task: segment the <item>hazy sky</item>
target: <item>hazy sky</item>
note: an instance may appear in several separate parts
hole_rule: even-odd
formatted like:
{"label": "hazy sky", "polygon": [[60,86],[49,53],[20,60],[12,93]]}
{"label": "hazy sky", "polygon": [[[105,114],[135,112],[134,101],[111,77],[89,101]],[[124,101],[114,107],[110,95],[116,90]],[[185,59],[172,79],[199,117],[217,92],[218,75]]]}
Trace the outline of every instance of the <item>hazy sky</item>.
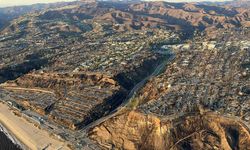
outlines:
{"label": "hazy sky", "polygon": [[[22,5],[26,5],[38,3],[50,3],[54,2],[67,1],[75,1],[73,0],[0,0],[0,7],[13,6]],[[187,1],[185,2],[198,1],[226,1],[224,0],[167,0],[165,1],[176,2],[180,2]]]}
{"label": "hazy sky", "polygon": [[23,5],[28,5],[38,3],[51,3],[55,2],[68,1],[75,1],[73,0],[0,0],[0,7],[12,6]]}

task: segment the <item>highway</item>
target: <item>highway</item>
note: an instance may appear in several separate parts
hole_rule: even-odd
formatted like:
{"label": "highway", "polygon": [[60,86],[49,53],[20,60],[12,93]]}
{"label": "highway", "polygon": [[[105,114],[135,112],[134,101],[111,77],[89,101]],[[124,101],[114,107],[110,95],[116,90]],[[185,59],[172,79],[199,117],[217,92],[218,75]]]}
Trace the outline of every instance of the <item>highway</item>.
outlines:
{"label": "highway", "polygon": [[121,112],[126,108],[127,104],[129,104],[131,100],[133,100],[139,90],[146,84],[148,80],[158,75],[163,72],[167,65],[172,62],[175,58],[174,52],[173,54],[171,51],[172,50],[168,50],[164,49],[164,50],[157,51],[155,52],[166,56],[166,60],[165,58],[164,61],[155,68],[154,72],[153,72],[148,76],[134,86],[132,90],[129,93],[127,97],[120,106],[116,108],[116,109],[109,113],[109,115],[103,117],[91,123],[83,128],[82,130],[86,131],[98,125],[115,116],[120,112]]}

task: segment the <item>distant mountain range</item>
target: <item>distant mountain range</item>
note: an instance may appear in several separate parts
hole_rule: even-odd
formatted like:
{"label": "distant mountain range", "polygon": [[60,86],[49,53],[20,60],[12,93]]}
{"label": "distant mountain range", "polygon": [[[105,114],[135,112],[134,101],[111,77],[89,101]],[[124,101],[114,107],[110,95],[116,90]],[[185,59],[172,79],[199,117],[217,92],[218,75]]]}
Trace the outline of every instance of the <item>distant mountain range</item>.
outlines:
{"label": "distant mountain range", "polygon": [[249,8],[250,5],[250,1],[248,0],[231,0],[233,1],[218,2],[207,2],[209,1],[203,2],[199,2],[200,4],[213,5],[226,6],[224,5],[228,6],[235,7],[240,7]]}
{"label": "distant mountain range", "polygon": [[[202,3],[179,3],[157,2],[118,2],[102,1],[98,2],[88,1],[77,1],[79,2],[47,4],[41,4],[28,6],[12,7],[0,9],[0,17],[1,23],[0,28],[8,25],[10,20],[24,14],[34,12],[34,17],[29,16],[25,19],[31,23],[38,19],[40,20],[67,20],[71,22],[70,26],[76,30],[81,31],[82,29],[76,27],[73,23],[79,21],[84,21],[86,22],[95,29],[93,25],[94,22],[107,26],[107,29],[118,31],[136,30],[150,28],[161,28],[182,31],[187,31],[192,32],[197,29],[201,31],[205,30],[207,31],[221,28],[244,27],[249,27],[250,23],[249,19],[250,11],[246,8],[235,8],[230,5],[241,3],[239,2],[226,2],[227,6],[221,5],[217,6],[211,5],[206,5]],[[8,27],[7,27],[5,31],[14,31],[10,29],[19,29],[18,18]],[[35,27],[39,28],[42,26],[37,26]]]}
{"label": "distant mountain range", "polygon": [[206,3],[181,3],[134,1],[103,1],[83,0],[66,3],[42,4],[28,6],[10,7],[0,9],[0,99],[9,103],[33,120],[38,123],[40,127],[68,142],[71,149],[146,149],[159,150],[166,149],[181,150],[192,149],[197,150],[204,149],[247,150],[250,146],[250,133],[244,122],[250,123],[250,115],[249,110],[250,102],[249,65],[250,11],[246,3],[244,7],[238,7],[242,2]]}
{"label": "distant mountain range", "polygon": [[69,5],[72,3],[70,2],[58,2],[60,3],[43,4],[37,4],[24,6],[20,6],[10,7],[0,8],[0,30],[4,27],[8,25],[10,21],[23,15],[29,13],[40,11],[46,9],[52,8],[66,6],[64,5]]}

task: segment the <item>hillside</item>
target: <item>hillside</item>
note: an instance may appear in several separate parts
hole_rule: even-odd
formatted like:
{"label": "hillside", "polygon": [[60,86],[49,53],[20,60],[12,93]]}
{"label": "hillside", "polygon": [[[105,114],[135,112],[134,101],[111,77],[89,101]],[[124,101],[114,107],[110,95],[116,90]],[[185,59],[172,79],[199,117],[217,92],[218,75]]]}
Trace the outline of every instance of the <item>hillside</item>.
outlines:
{"label": "hillside", "polygon": [[[193,149],[237,149],[245,150],[250,144],[249,119],[249,86],[250,12],[248,8],[219,5],[212,5],[204,3],[179,3],[128,1],[101,1],[85,0],[76,2],[14,7],[0,9],[0,21],[3,27],[0,33],[0,101],[7,103],[20,112],[23,116],[27,116],[41,128],[61,139],[69,142],[72,149],[114,149],[172,149],[176,150]],[[6,14],[11,14],[7,19]]]}
{"label": "hillside", "polygon": [[17,18],[25,14],[30,13],[34,13],[43,10],[51,8],[60,7],[67,5],[73,4],[73,2],[69,3],[67,3],[63,2],[65,3],[61,3],[43,4],[37,4],[25,6],[21,6],[9,7],[0,8],[0,30],[9,25],[12,20]]}
{"label": "hillside", "polygon": [[[58,9],[52,9],[38,13],[32,17],[30,16],[25,19],[31,23],[35,21],[40,21],[41,25],[46,23],[45,20],[48,20],[57,22],[61,21],[61,23],[66,22],[71,23],[74,32],[83,31],[83,29],[76,25],[77,22],[84,22],[90,25],[95,31],[94,22],[102,25],[103,27],[105,23],[105,28],[117,31],[122,31],[160,28],[165,29],[170,29],[193,32],[196,28],[201,31],[206,30],[212,30],[220,28],[228,29],[234,27],[249,27],[249,11],[246,9],[242,9],[230,7],[216,6],[212,6],[200,4],[186,3],[178,3],[178,4],[162,2],[132,2],[128,3],[118,2],[114,3],[108,2],[80,2],[76,3],[68,4],[67,7]],[[59,4],[50,6],[43,5],[38,9],[59,6]],[[18,19],[12,23],[12,25],[6,29],[16,26]],[[32,10],[36,10],[36,6],[35,8],[24,9],[26,13]],[[21,15],[23,12],[14,11]],[[11,12],[8,9],[4,11]],[[41,26],[36,27],[41,28]]]}

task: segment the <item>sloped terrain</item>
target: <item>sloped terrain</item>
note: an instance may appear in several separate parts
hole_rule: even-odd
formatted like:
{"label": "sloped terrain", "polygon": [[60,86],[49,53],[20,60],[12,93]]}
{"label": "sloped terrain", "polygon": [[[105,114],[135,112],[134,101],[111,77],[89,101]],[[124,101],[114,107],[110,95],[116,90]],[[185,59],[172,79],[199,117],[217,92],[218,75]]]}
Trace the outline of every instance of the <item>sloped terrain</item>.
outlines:
{"label": "sloped terrain", "polygon": [[51,4],[37,4],[25,6],[6,7],[0,8],[0,31],[5,27],[9,25],[12,20],[17,18],[25,14],[32,13],[46,9],[51,8],[60,7],[71,4],[73,3],[53,3]]}
{"label": "sloped terrain", "polygon": [[114,148],[121,149],[153,149],[157,150],[168,149],[174,150],[199,149],[221,149],[225,150],[234,149],[239,149],[244,150],[249,148],[250,135],[248,127],[245,126],[240,122],[233,119],[223,117],[212,114],[197,114],[189,115],[166,121],[160,119],[151,115],[147,115],[132,111],[133,112],[123,113],[96,127],[88,135],[99,144],[102,149],[110,149]]}
{"label": "sloped terrain", "polygon": [[[247,39],[249,36],[249,31],[244,31],[243,35],[241,31],[235,31],[233,35],[229,33],[224,33],[224,42],[210,41],[200,41],[184,44],[174,45],[163,47],[172,49],[175,54],[175,58],[167,68],[164,73],[152,79],[132,98],[124,111],[115,115],[90,130],[90,137],[98,143],[103,149],[112,149],[112,147],[117,147],[123,149],[161,149],[176,149],[180,150],[189,149],[248,149],[250,141],[249,130],[249,95],[249,43]],[[240,34],[241,41],[235,41]],[[134,112],[130,108],[137,110]]]}
{"label": "sloped terrain", "polygon": [[220,5],[227,5],[233,7],[231,6],[235,7],[248,8],[249,8],[250,4],[250,1],[248,0],[234,0],[236,1],[232,1],[217,3]]}
{"label": "sloped terrain", "polygon": [[0,32],[0,100],[9,104],[45,129],[61,138],[70,142],[73,149],[82,149],[92,147],[92,149],[217,149],[239,149],[246,150],[249,146],[249,97],[249,18],[249,10],[245,8],[237,8],[230,6],[214,6],[196,3],[141,2],[80,1],[76,2],[56,4],[39,8],[36,12],[25,14],[13,20]]}
{"label": "sloped terrain", "polygon": [[[128,3],[122,2],[82,2],[69,3],[68,6],[60,7],[60,4],[57,6],[61,8],[56,8],[34,15],[26,21],[31,22],[39,19],[40,28],[49,21],[51,25],[46,26],[47,30],[50,29],[69,32],[69,31],[76,32],[85,31],[84,24],[85,24],[91,27],[95,30],[100,31],[97,29],[101,26],[105,30],[125,31],[130,30],[137,30],[151,28],[173,29],[178,30],[183,30],[191,32],[196,29],[201,30],[209,30],[221,28],[244,27],[249,27],[249,10],[247,9],[230,7],[216,6],[212,6],[200,4],[188,3],[178,3],[178,4],[163,2],[132,2]],[[8,28],[5,31],[18,29],[23,26],[14,23]],[[50,8],[54,8],[53,4]],[[60,26],[60,28],[56,28],[56,26]]]}
{"label": "sloped terrain", "polygon": [[[5,83],[2,87],[8,91],[9,91],[7,95],[9,95],[15,99],[17,103],[21,105],[26,109],[31,109],[37,112],[42,115],[49,115],[49,119],[72,129],[79,128],[80,124],[85,124],[96,118],[95,117],[99,117],[107,111],[120,104],[126,95],[126,91],[123,89],[113,80],[110,77],[99,74],[85,74],[81,73],[69,75],[65,74],[47,73],[34,73],[32,74],[28,74],[16,80],[15,82]],[[94,117],[92,113],[95,112],[95,116]],[[89,93],[86,95],[83,93]]]}

